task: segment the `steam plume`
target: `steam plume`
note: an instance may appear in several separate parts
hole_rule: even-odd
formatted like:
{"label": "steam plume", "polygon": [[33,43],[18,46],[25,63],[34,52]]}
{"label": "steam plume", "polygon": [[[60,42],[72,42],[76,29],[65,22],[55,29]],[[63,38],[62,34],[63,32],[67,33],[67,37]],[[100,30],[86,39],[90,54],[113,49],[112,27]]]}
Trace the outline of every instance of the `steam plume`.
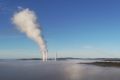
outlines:
{"label": "steam plume", "polygon": [[24,33],[30,38],[36,42],[39,46],[43,56],[43,61],[46,61],[47,59],[47,55],[48,51],[47,53],[47,47],[41,33],[41,30],[37,27],[39,27],[39,24],[37,22],[37,18],[34,12],[35,11],[32,11],[27,8],[28,9],[23,9],[15,13],[12,18],[12,21],[20,31]]}

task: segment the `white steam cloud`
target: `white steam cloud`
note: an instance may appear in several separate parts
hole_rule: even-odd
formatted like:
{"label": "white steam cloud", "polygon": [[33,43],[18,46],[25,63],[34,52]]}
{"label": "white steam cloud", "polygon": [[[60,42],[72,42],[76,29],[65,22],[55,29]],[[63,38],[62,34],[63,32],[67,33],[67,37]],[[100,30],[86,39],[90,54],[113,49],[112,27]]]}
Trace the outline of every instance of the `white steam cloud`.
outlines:
{"label": "white steam cloud", "polygon": [[36,42],[39,46],[43,56],[43,61],[46,61],[47,59],[47,53],[48,53],[46,44],[42,36],[41,31],[38,27],[39,27],[39,24],[37,22],[37,18],[34,12],[35,11],[32,11],[27,8],[28,9],[23,9],[15,13],[12,18],[12,21],[20,31],[24,33],[30,38]]}

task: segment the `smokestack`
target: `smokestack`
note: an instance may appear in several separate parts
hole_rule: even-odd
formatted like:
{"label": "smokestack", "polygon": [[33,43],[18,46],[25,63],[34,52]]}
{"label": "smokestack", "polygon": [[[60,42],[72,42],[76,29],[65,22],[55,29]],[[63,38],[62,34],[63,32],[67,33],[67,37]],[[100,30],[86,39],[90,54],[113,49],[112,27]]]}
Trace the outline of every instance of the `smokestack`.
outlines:
{"label": "smokestack", "polygon": [[28,9],[24,9],[20,10],[14,14],[12,18],[12,22],[15,24],[18,29],[19,30],[24,33],[31,39],[35,41],[39,46],[42,54],[43,61],[47,61],[47,57],[48,53],[46,44],[44,38],[42,36],[42,32],[40,28],[39,29],[40,26],[37,22],[37,17],[34,12],[35,11],[32,11],[27,8]]}
{"label": "smokestack", "polygon": [[57,61],[57,53],[56,51],[55,57],[55,61]]}

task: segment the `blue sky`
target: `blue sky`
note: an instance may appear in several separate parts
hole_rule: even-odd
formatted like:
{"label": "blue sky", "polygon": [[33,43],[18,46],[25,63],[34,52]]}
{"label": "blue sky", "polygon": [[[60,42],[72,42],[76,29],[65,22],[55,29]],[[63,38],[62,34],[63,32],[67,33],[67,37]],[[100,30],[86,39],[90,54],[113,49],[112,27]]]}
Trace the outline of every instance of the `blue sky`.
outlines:
{"label": "blue sky", "polygon": [[120,57],[120,4],[119,6],[120,1],[118,0],[11,0],[0,0],[0,58],[24,58],[37,57],[37,58],[41,57],[41,55],[37,44],[24,35],[24,33],[19,32],[12,23],[11,19],[13,15],[18,9],[18,7],[27,8],[34,11],[36,14],[38,18],[38,22],[39,22],[42,28],[44,37],[47,42],[49,53],[49,57],[54,57],[56,52],[57,52],[59,57],[80,57],[84,58],[89,57],[87,58],[102,57]]}

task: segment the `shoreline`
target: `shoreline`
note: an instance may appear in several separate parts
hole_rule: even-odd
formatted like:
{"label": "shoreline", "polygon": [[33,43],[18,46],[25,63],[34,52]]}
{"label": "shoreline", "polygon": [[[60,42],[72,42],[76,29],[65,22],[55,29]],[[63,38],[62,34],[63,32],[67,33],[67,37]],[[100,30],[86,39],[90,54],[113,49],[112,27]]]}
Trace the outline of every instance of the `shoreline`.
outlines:
{"label": "shoreline", "polygon": [[104,67],[119,67],[120,69],[120,62],[116,62],[108,61],[110,62],[106,61],[108,62],[102,61],[98,62],[94,62],[86,63],[88,62],[84,63],[77,63],[79,64],[83,64],[92,65]]}

